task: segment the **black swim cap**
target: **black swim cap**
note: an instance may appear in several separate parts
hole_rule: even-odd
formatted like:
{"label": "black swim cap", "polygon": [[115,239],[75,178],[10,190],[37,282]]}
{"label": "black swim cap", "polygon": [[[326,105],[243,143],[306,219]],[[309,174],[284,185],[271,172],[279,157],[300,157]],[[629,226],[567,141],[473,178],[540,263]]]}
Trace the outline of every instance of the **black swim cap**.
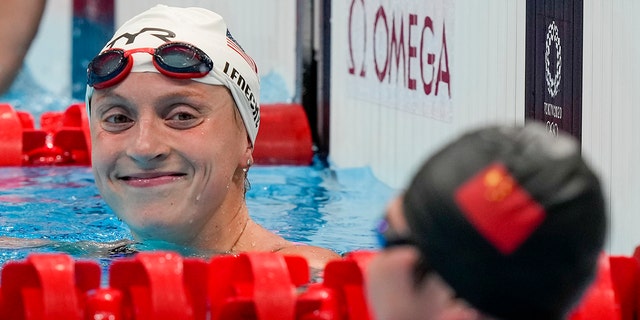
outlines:
{"label": "black swim cap", "polygon": [[561,319],[575,305],[594,276],[599,255],[603,249],[607,221],[603,196],[598,178],[581,157],[579,143],[569,135],[552,136],[543,126],[536,123],[521,127],[489,127],[467,133],[435,154],[420,169],[407,190],[404,199],[405,215],[420,250],[429,264],[455,291],[457,295],[487,314],[504,319]]}

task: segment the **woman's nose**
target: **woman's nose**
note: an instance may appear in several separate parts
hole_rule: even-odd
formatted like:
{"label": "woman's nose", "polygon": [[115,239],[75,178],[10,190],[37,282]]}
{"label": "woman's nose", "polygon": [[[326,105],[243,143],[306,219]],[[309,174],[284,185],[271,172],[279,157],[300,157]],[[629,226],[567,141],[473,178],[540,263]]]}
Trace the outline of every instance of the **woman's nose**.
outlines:
{"label": "woman's nose", "polygon": [[169,153],[170,148],[162,131],[163,124],[161,120],[155,119],[140,119],[136,125],[136,130],[133,131],[135,138],[130,140],[131,145],[127,146],[127,155],[139,163],[146,163],[165,159]]}

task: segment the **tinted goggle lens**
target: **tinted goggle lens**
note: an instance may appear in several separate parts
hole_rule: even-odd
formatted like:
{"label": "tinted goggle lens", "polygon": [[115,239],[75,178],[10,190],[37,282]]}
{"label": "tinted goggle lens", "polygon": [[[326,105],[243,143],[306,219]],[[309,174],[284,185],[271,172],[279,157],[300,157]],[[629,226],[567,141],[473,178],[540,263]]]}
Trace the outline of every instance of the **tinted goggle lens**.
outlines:
{"label": "tinted goggle lens", "polygon": [[122,72],[127,65],[128,57],[125,57],[125,52],[120,49],[114,49],[105,52],[99,55],[90,62],[88,69],[88,84],[93,87],[95,84],[104,82],[114,77]]}
{"label": "tinted goggle lens", "polygon": [[158,48],[154,56],[157,63],[162,65],[168,71],[180,73],[189,73],[206,74],[212,69],[212,63],[208,56],[197,48],[192,46],[180,45],[169,45]]}
{"label": "tinted goggle lens", "polygon": [[87,81],[88,85],[99,89],[109,87],[122,80],[129,72],[133,65],[131,54],[138,52],[146,52],[153,55],[153,62],[156,69],[165,75],[177,78],[194,78],[203,77],[211,71],[213,67],[213,62],[203,51],[194,46],[184,43],[167,43],[155,49],[142,48],[125,51],[121,49],[112,49],[102,53],[92,60],[88,67],[88,77]]}

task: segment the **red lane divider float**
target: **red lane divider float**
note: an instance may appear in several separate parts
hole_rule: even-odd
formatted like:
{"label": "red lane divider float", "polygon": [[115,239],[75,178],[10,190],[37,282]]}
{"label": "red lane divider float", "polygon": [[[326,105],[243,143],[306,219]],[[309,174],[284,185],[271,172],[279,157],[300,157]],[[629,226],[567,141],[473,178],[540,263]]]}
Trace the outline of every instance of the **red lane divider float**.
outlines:
{"label": "red lane divider float", "polygon": [[[0,104],[0,166],[78,165],[90,165],[91,146],[89,124],[84,103],[71,104],[65,111],[59,112],[53,111],[43,113],[40,118],[41,129],[35,128],[33,116],[29,112],[15,110],[10,104]],[[256,164],[273,165],[311,165],[314,152],[310,127],[304,109],[299,104],[273,104],[261,106],[261,126],[256,141],[254,160]]]}
{"label": "red lane divider float", "polygon": [[90,143],[89,126],[84,103],[70,105],[64,112],[49,112],[43,113],[40,120],[42,129],[35,129],[33,116],[27,112],[14,110],[10,104],[0,104],[0,166],[14,166],[61,165],[90,165]]}
{"label": "red lane divider float", "polygon": [[20,118],[12,107],[6,104],[0,104],[0,165],[5,166],[14,166],[21,165],[22,161],[22,127]]}
{"label": "red lane divider float", "polygon": [[[149,319],[198,320],[204,319],[221,320],[252,319],[275,320],[373,320],[365,293],[367,264],[376,254],[372,251],[357,251],[328,263],[322,279],[311,282],[307,261],[301,257],[259,252],[214,257],[208,261],[197,258],[184,258],[173,252],[142,252],[131,258],[113,260],[109,270],[109,286],[101,287],[101,269],[96,261],[75,261],[68,255],[55,253],[30,255],[23,261],[9,261],[2,267],[0,282],[0,318],[25,320],[46,319],[82,319],[141,320]],[[603,254],[595,281],[569,319],[574,320],[618,319],[627,320],[635,319],[640,301],[638,297],[638,259],[634,257],[607,256]]]}
{"label": "red lane divider float", "polygon": [[3,267],[0,284],[0,319],[109,319],[113,320],[130,319],[215,320],[254,319],[303,320],[322,319],[350,319],[365,320],[369,319],[362,286],[364,265],[349,257],[332,262],[324,281],[311,284],[308,262],[302,257],[260,252],[213,257],[210,261],[194,258],[184,258],[174,252],[141,252],[134,257],[115,260],[110,266],[108,287],[100,288],[100,268],[96,261],[74,261],[67,254],[33,254],[24,261],[10,261]]}
{"label": "red lane divider float", "polygon": [[101,271],[100,267],[97,263],[89,261],[82,261],[74,262],[71,257],[63,254],[53,254],[49,255],[32,255],[24,261],[10,261],[3,267],[0,285],[1,299],[1,310],[2,319],[81,319],[84,312],[86,292],[99,287]]}
{"label": "red lane divider float", "polygon": [[298,104],[270,104],[261,106],[261,113],[260,128],[256,140],[256,145],[253,154],[256,164],[307,165],[311,164],[314,152],[310,126],[305,112],[302,106]]}
{"label": "red lane divider float", "polygon": [[125,319],[165,319],[169,320],[190,319],[206,319],[207,303],[206,295],[207,285],[207,265],[204,260],[192,259],[185,259],[174,253],[167,252],[138,254],[134,259],[115,260],[111,266],[109,282],[110,288],[119,290],[122,294],[122,305],[115,308],[111,313],[115,314],[121,309]]}
{"label": "red lane divider float", "polygon": [[212,319],[274,319],[291,320],[295,319],[296,289],[309,282],[309,270],[306,260],[300,257],[292,256],[285,256],[269,253],[254,253],[237,256],[220,256],[212,259],[209,274],[209,295],[211,306]]}

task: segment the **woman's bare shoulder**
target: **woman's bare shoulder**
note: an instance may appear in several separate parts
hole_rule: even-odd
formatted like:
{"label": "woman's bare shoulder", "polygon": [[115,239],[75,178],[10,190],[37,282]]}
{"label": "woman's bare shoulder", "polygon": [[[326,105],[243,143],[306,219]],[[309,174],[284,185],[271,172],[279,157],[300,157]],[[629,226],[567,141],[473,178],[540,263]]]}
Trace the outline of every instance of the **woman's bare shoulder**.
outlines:
{"label": "woman's bare shoulder", "polygon": [[323,269],[324,267],[329,261],[342,258],[339,254],[332,250],[325,248],[314,246],[294,243],[290,242],[287,246],[283,247],[277,251],[282,254],[291,255],[297,255],[305,258],[311,268],[318,269]]}
{"label": "woman's bare shoulder", "polygon": [[306,259],[311,268],[319,269],[323,269],[328,261],[341,258],[339,254],[330,249],[306,244],[288,241],[279,235],[271,231],[266,229],[254,222],[251,221],[246,231],[236,247],[238,252],[247,251],[265,251],[276,252],[281,254],[301,256]]}

